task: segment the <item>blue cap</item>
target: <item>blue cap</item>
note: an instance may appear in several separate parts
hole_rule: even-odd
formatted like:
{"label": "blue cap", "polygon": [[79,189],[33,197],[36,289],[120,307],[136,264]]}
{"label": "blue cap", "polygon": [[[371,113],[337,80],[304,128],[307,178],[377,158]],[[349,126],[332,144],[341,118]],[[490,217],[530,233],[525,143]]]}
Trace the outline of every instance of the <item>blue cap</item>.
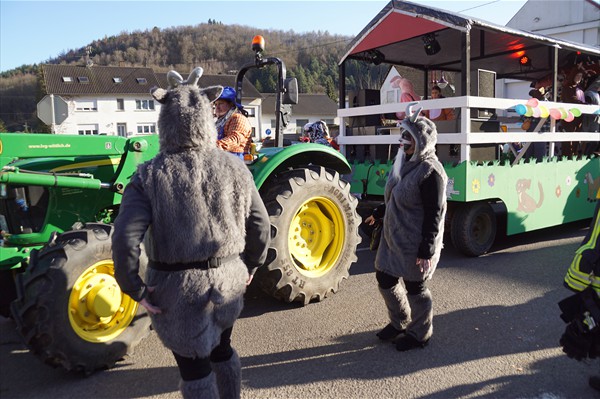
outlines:
{"label": "blue cap", "polygon": [[232,87],[228,86],[223,86],[223,91],[218,99],[220,99],[228,101],[236,105],[236,107],[240,109],[243,108],[242,105],[236,102],[236,92]]}

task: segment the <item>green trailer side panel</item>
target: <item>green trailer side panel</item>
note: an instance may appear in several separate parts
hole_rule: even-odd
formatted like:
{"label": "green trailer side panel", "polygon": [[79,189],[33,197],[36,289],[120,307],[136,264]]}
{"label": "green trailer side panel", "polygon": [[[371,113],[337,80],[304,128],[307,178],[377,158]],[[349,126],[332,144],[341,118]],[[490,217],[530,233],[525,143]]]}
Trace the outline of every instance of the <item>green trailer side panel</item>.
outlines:
{"label": "green trailer side panel", "polygon": [[507,234],[514,234],[562,224],[591,217],[594,210],[595,194],[600,184],[600,157],[591,159],[574,160],[551,158],[546,158],[540,162],[522,162],[511,167],[489,164],[479,166],[471,164],[466,169],[465,181],[460,184],[465,193],[467,202],[500,198],[507,208]]}
{"label": "green trailer side panel", "polygon": [[[456,165],[444,164],[449,179],[447,189],[448,200],[453,202],[502,201],[507,208],[507,234],[515,234],[593,217],[595,194],[600,187],[600,156],[578,160],[568,159],[546,158],[539,162],[531,160],[513,166],[496,161],[480,164],[473,162],[466,162]],[[373,195],[383,195],[385,183],[381,176],[387,177],[392,163],[353,163],[352,192]]]}

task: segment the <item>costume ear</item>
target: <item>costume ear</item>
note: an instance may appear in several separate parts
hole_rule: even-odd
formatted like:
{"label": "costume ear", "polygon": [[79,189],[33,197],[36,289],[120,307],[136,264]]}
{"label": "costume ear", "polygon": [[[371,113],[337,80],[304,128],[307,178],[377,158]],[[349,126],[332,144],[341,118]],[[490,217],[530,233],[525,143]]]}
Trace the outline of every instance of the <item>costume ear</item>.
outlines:
{"label": "costume ear", "polygon": [[191,72],[187,80],[184,84],[191,85],[197,85],[199,78],[202,76],[203,72],[203,68],[199,67],[195,67]]}
{"label": "costume ear", "polygon": [[418,102],[411,102],[407,105],[406,110],[406,112],[405,112],[407,116],[410,120],[410,122],[414,123],[419,115],[422,109],[422,107],[417,110],[417,111],[413,113],[412,107],[418,104]]}
{"label": "costume ear", "polygon": [[200,93],[204,95],[208,98],[211,103],[213,102],[220,97],[223,91],[223,86],[211,86],[200,90]]}
{"label": "costume ear", "polygon": [[168,96],[168,91],[164,89],[154,86],[150,91],[150,92],[154,99],[156,99],[159,103],[164,104],[166,103]]}
{"label": "costume ear", "polygon": [[169,83],[170,88],[174,88],[183,83],[184,82],[182,76],[177,72],[173,70],[172,70],[167,73],[167,80]]}

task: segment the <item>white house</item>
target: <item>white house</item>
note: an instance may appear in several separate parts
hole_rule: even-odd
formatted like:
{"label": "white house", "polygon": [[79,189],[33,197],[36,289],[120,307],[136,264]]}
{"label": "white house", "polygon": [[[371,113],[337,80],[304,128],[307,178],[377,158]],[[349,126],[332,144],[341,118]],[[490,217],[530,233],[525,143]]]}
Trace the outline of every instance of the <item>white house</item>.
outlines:
{"label": "white house", "polygon": [[[68,104],[68,115],[64,122],[53,127],[53,134],[93,134],[116,135],[127,137],[137,134],[149,134],[158,133],[157,121],[161,105],[150,96],[150,89],[155,86],[166,88],[168,85],[166,73],[154,73],[152,68],[67,65],[49,65],[42,65],[43,80],[46,93],[61,97]],[[248,80],[244,78],[242,103],[253,128],[253,141],[260,141],[271,131],[275,130],[275,93],[260,94]],[[284,133],[296,135],[306,123],[323,120],[330,125],[338,125],[337,104],[323,94],[299,94],[299,104],[292,107],[292,119]],[[218,85],[235,87],[235,75],[203,75],[199,81],[199,86],[204,87]]]}
{"label": "white house", "polygon": [[[570,1],[564,0],[557,0],[549,2],[544,0],[529,0],[523,6],[511,19],[507,24],[508,27],[519,29],[591,46],[600,47],[600,5],[597,1],[589,0]],[[514,80],[506,79],[496,83],[496,90],[499,97],[514,98],[529,98],[530,83]]]}
{"label": "white house", "polygon": [[[338,105],[325,94],[299,94],[298,104],[293,105],[290,121],[287,127],[283,129],[284,135],[291,139],[296,139],[299,134],[306,123],[310,123],[322,120],[328,125],[339,125],[339,119],[337,116],[337,111]],[[275,110],[276,106],[276,97],[274,93],[263,93],[262,106],[262,129],[261,134],[263,138],[274,132],[276,124]]]}
{"label": "white house", "polygon": [[53,133],[62,134],[99,134],[127,136],[135,134],[156,133],[156,124],[160,105],[151,98],[149,91],[151,87],[160,85],[151,68],[131,68],[92,66],[54,65],[42,65],[42,72],[46,93],[60,96],[68,104],[68,116],[62,124],[53,127]]}
{"label": "white house", "polygon": [[[127,137],[137,134],[150,134],[157,133],[157,126],[160,104],[151,97],[150,90],[153,86],[168,87],[166,73],[154,73],[151,68],[137,67],[120,67],[100,66],[54,65],[42,65],[43,81],[47,94],[59,96],[66,101],[68,108],[68,115],[64,122],[53,127],[53,134],[78,134],[82,135],[93,134],[116,135]],[[245,80],[243,84],[243,93],[242,104],[247,112],[255,134],[261,130],[260,105],[262,100],[261,95],[249,81]],[[203,75],[199,81],[199,86],[204,87],[216,85],[235,86],[235,75]]]}

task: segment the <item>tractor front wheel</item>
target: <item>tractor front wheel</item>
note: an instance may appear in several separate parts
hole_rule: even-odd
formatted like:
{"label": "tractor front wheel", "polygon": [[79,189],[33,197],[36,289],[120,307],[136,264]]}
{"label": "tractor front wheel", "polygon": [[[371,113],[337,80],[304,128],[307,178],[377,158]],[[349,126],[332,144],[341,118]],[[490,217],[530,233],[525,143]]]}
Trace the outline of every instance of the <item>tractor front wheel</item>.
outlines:
{"label": "tractor front wheel", "polygon": [[272,229],[271,242],[266,265],[259,269],[257,277],[264,291],[278,299],[288,302],[298,301],[306,305],[312,300],[319,301],[338,290],[341,281],[348,277],[351,264],[357,260],[356,249],[361,240],[358,231],[359,219],[356,209],[358,201],[350,192],[350,185],[341,179],[337,172],[320,167],[307,167],[282,173],[268,184],[268,188],[263,187],[263,199],[270,217]]}
{"label": "tractor front wheel", "polygon": [[60,234],[42,249],[33,253],[27,271],[17,276],[17,299],[12,303],[11,308],[18,330],[29,348],[46,363],[55,367],[61,366],[68,370],[89,374],[96,370],[110,368],[133,349],[149,332],[150,320],[144,309],[128,296],[121,291],[114,277],[111,242],[112,225],[89,223],[85,227]]}

